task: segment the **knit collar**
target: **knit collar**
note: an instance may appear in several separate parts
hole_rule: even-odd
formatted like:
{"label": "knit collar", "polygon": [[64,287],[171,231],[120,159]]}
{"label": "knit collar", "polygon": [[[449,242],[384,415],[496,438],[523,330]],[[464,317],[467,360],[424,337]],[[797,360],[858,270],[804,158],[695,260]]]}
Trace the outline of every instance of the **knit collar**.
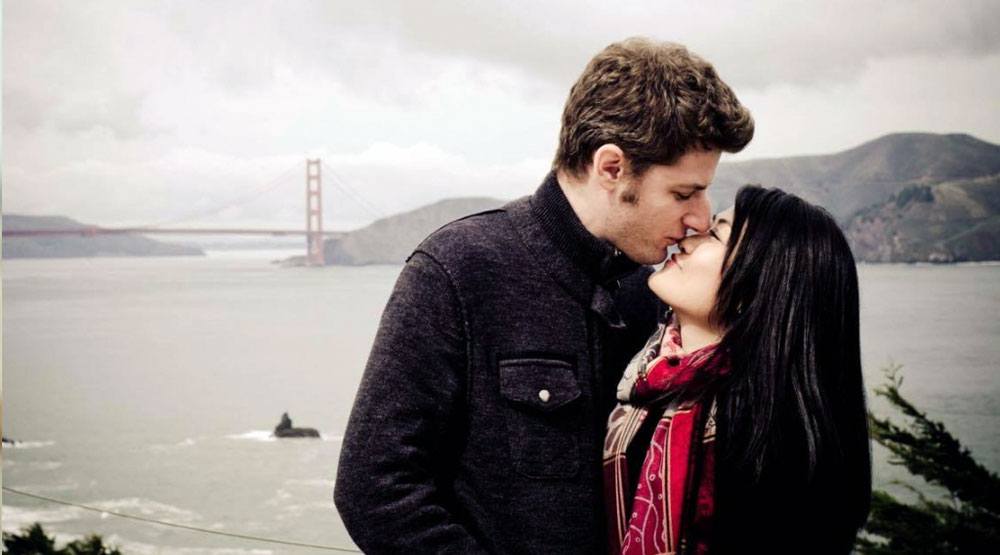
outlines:
{"label": "knit collar", "polygon": [[536,191],[531,201],[532,211],[553,243],[597,283],[609,289],[616,289],[620,278],[634,271],[641,266],[609,243],[596,237],[587,230],[573,209],[557,181],[555,171],[551,171]]}

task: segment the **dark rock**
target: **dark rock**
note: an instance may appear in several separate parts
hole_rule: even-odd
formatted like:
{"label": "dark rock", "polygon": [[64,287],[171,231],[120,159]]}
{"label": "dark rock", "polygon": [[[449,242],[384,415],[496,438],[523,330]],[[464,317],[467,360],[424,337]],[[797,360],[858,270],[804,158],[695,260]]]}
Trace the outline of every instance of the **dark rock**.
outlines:
{"label": "dark rock", "polygon": [[292,421],[286,412],[282,414],[281,420],[274,430],[273,435],[280,438],[298,437],[304,437],[317,438],[321,437],[319,431],[313,428],[299,428],[293,427]]}

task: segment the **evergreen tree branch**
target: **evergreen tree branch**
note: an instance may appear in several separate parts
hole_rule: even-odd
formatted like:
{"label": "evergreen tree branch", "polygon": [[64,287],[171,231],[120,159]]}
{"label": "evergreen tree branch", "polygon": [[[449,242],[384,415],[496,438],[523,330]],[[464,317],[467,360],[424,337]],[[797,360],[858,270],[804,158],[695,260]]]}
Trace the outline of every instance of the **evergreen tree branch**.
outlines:
{"label": "evergreen tree branch", "polygon": [[961,553],[1000,553],[1000,478],[975,461],[970,452],[940,423],[930,419],[900,393],[902,382],[899,365],[891,365],[884,370],[888,381],[874,391],[910,420],[908,427],[902,427],[885,418],[878,418],[869,413],[871,435],[874,440],[888,449],[892,455],[889,463],[904,466],[910,473],[947,490],[949,498],[936,501],[908,483],[894,482],[910,490],[918,497],[916,504],[905,504],[884,491],[873,491],[871,512],[863,534],[857,539],[856,547],[861,553],[874,554]]}

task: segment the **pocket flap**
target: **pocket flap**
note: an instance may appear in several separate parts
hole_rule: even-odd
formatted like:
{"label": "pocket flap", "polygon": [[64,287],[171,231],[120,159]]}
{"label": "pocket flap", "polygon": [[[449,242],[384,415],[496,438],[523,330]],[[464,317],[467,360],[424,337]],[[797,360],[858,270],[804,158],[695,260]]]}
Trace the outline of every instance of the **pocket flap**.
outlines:
{"label": "pocket flap", "polygon": [[545,411],[553,410],[571,402],[581,395],[571,364],[563,360],[536,358],[505,359],[499,362],[500,386],[502,396],[509,400]]}

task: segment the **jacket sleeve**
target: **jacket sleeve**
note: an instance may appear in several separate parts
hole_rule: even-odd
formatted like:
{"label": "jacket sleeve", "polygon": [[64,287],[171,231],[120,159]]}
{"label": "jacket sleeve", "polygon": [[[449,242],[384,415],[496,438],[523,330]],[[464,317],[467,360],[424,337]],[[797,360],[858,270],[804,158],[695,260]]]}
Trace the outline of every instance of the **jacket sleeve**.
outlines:
{"label": "jacket sleeve", "polygon": [[486,552],[456,519],[443,473],[456,462],[447,439],[465,417],[462,413],[467,356],[465,314],[447,273],[432,256],[418,250],[407,261],[387,303],[349,420],[342,447],[334,492],[335,504],[352,539],[365,553],[473,553]]}

